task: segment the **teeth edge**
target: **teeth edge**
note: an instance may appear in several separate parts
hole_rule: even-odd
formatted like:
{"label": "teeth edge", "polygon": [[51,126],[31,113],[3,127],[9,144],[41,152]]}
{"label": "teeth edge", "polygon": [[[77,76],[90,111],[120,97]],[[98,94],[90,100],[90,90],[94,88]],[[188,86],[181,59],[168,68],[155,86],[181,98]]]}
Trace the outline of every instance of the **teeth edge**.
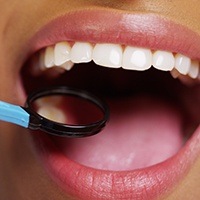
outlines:
{"label": "teeth edge", "polygon": [[58,42],[55,46],[51,46],[47,47],[43,52],[42,50],[39,60],[39,67],[43,70],[56,66],[60,67],[66,70],[69,70],[73,67],[74,63],[85,63],[93,61],[97,64],[105,67],[118,68],[122,67],[122,68],[130,70],[136,70],[141,71],[149,69],[152,66],[159,70],[166,71],[170,71],[173,77],[176,78],[182,75],[188,76],[193,79],[197,79],[200,75],[199,62],[191,59],[183,55],[178,53],[174,56],[172,52],[162,51],[158,50],[154,52],[149,49],[127,46],[123,48],[123,46],[118,44],[97,44],[93,45],[88,42],[75,42],[72,46],[72,48],[68,42]]}

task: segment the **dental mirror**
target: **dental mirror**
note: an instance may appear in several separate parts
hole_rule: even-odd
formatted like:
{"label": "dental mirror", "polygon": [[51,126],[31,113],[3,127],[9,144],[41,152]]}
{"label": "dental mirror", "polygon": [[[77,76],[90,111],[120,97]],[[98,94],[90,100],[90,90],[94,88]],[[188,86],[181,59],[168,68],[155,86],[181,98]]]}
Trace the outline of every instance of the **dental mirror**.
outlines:
{"label": "dental mirror", "polygon": [[93,135],[99,133],[105,126],[108,120],[109,116],[109,109],[107,105],[101,100],[92,94],[86,91],[62,86],[39,90],[35,92],[28,96],[25,106],[23,107],[6,103],[7,102],[0,101],[0,120],[10,122],[32,130],[41,130],[50,134],[63,137],[69,137],[73,138],[80,137],[85,137]]}

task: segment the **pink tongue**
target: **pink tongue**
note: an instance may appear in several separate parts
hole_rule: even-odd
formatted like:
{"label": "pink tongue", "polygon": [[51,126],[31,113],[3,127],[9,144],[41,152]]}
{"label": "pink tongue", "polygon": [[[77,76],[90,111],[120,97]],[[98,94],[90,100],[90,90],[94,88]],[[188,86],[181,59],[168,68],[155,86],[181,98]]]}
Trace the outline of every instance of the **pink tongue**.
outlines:
{"label": "pink tongue", "polygon": [[175,154],[182,146],[183,139],[180,113],[171,105],[160,100],[148,97],[141,97],[136,99],[130,98],[110,101],[110,106],[111,114],[109,123],[103,131],[95,136],[82,139],[64,139],[56,138],[56,142],[67,157],[84,165],[99,169],[112,170],[131,170],[146,167],[163,161]]}

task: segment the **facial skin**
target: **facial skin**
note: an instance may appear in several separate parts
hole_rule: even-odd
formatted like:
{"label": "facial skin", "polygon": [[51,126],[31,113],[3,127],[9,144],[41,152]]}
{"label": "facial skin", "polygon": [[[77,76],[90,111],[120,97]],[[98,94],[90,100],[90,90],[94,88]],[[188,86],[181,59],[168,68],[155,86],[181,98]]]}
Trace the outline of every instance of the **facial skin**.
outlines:
{"label": "facial skin", "polygon": [[[19,77],[19,70],[23,62],[23,55],[26,54],[26,45],[28,40],[43,26],[48,22],[57,17],[72,11],[90,8],[112,9],[121,10],[124,12],[134,13],[138,12],[147,13],[155,13],[178,24],[182,25],[200,35],[200,5],[198,0],[176,0],[170,1],[152,0],[127,0],[123,1],[111,0],[101,1],[103,0],[59,0],[55,1],[51,0],[21,0],[20,2],[16,0],[8,0],[6,1],[0,0],[1,4],[0,9],[1,16],[0,23],[0,99],[13,103],[23,105],[25,97],[17,89],[16,85],[20,84]],[[30,137],[27,131],[16,126],[0,122],[0,199],[18,200],[35,199],[41,200],[48,199],[55,199],[60,200],[69,199],[73,199],[59,188],[51,179],[40,164],[30,144]],[[196,159],[191,169],[187,175],[175,188],[162,198],[166,200],[196,199],[200,199],[200,175],[199,171],[200,167],[200,159]]]}

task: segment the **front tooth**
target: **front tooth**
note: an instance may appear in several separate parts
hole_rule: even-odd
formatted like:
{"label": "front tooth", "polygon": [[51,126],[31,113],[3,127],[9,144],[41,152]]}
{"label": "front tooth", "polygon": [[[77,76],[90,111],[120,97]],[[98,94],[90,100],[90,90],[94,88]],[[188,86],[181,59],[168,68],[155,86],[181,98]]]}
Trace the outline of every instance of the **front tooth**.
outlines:
{"label": "front tooth", "polygon": [[146,49],[142,48],[138,48],[127,46],[125,49],[123,56],[122,68],[123,67],[125,69],[137,70],[141,71],[146,70],[150,68],[152,63],[152,54],[151,50]]}
{"label": "front tooth", "polygon": [[188,74],[191,64],[191,59],[181,54],[176,54],[175,59],[175,67],[181,74],[186,75]]}
{"label": "front tooth", "polygon": [[59,66],[70,60],[70,54],[71,48],[69,44],[70,43],[64,42],[60,42],[56,44],[54,49],[55,63],[56,66]]}
{"label": "front tooth", "polygon": [[157,69],[164,71],[170,71],[174,68],[175,60],[173,54],[171,52],[161,51],[155,51],[153,55],[153,66]]}
{"label": "front tooth", "polygon": [[122,63],[122,55],[123,53],[122,46],[118,44],[96,44],[93,50],[93,60],[96,64],[107,67],[117,68],[121,67]]}
{"label": "front tooth", "polygon": [[90,62],[92,59],[92,55],[93,47],[90,43],[76,42],[73,46],[71,50],[71,56],[70,54],[71,60],[74,63],[83,63]]}
{"label": "front tooth", "polygon": [[197,61],[192,61],[191,64],[188,74],[191,78],[196,79],[198,77],[199,73],[199,62]]}
{"label": "front tooth", "polygon": [[55,65],[54,58],[54,48],[51,46],[50,46],[45,49],[44,62],[46,68],[50,68],[54,66]]}

